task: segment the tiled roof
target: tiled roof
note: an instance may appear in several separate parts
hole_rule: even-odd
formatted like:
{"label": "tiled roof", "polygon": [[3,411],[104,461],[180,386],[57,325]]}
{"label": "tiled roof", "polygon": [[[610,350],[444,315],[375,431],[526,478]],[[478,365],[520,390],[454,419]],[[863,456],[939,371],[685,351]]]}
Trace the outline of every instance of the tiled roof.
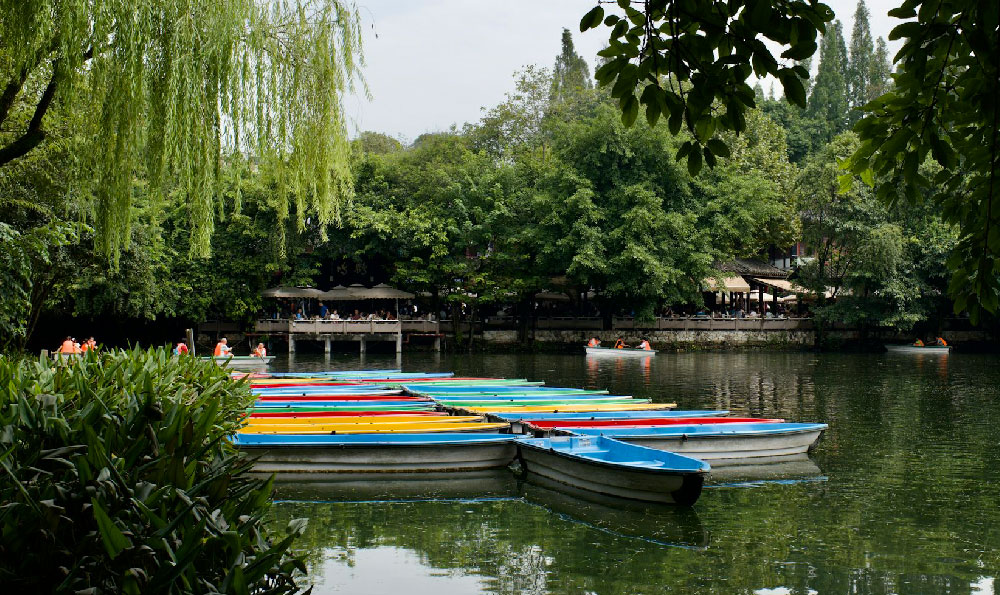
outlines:
{"label": "tiled roof", "polygon": [[728,261],[715,263],[715,268],[720,271],[756,277],[779,279],[787,278],[791,271],[782,270],[768,263],[759,260],[738,258]]}

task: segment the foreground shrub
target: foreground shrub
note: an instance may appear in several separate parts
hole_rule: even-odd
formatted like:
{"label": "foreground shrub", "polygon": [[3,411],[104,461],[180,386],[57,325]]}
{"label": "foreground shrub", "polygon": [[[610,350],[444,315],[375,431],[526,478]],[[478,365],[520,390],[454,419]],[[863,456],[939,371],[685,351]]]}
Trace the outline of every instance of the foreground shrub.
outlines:
{"label": "foreground shrub", "polygon": [[8,593],[296,593],[292,572],[305,569],[300,561],[286,554],[292,539],[302,528],[299,522],[290,523],[288,534],[278,541],[270,539],[261,519],[270,503],[271,483],[248,476],[251,464],[225,441],[252,400],[246,382],[233,382],[215,364],[186,357],[176,360],[163,350],[91,354],[66,366],[46,361],[11,361],[0,358],[0,582]]}

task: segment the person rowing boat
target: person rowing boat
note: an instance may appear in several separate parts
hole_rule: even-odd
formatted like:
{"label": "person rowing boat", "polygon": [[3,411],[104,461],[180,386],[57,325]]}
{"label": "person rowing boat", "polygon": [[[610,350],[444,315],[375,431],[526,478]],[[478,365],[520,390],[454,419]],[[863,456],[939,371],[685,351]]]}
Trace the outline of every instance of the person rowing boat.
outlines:
{"label": "person rowing boat", "polygon": [[587,347],[598,347],[600,344],[600,340],[595,337],[593,337],[587,342]]}
{"label": "person rowing boat", "polygon": [[638,349],[645,350],[651,350],[651,346],[648,340],[644,339],[643,339],[640,344],[639,343]]}
{"label": "person rowing boat", "polygon": [[227,357],[231,356],[232,349],[226,344],[228,343],[227,338],[222,337],[215,347],[214,353],[214,357]]}
{"label": "person rowing boat", "polygon": [[251,353],[251,355],[256,357],[263,358],[267,357],[267,351],[263,343],[259,343],[256,347]]}

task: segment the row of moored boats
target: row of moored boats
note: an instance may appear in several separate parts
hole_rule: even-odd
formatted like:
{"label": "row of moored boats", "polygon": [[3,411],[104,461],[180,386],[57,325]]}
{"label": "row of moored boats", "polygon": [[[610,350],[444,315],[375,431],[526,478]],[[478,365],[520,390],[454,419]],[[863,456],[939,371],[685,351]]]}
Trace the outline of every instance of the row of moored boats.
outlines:
{"label": "row of moored boats", "polygon": [[507,466],[517,461],[530,482],[533,477],[598,493],[637,500],[690,505],[697,500],[710,467],[805,457],[827,426],[823,424],[787,423],[783,420],[735,417],[721,410],[677,411],[674,405],[596,390],[553,387],[525,379],[455,377],[449,373],[403,373],[399,369],[300,373],[246,374],[256,401],[233,443],[257,457],[256,470],[291,477],[321,473],[387,473],[464,472]]}

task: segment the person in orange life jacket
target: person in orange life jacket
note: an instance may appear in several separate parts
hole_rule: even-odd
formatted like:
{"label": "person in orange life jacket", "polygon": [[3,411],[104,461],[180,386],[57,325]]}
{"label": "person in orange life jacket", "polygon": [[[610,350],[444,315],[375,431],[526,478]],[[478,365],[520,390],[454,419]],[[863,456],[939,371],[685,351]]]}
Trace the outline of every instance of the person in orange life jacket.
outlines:
{"label": "person in orange life jacket", "polygon": [[935,343],[935,345],[940,346],[948,346],[948,343],[941,337],[937,337]]}
{"label": "person in orange life jacket", "polygon": [[263,343],[258,343],[258,344],[251,354],[253,356],[263,358],[267,355],[266,349]]}
{"label": "person in orange life jacket", "polygon": [[175,346],[173,350],[173,355],[189,354],[189,350],[185,340],[180,340]]}
{"label": "person in orange life jacket", "polygon": [[67,336],[58,349],[56,353],[68,353],[70,354],[79,352],[74,340],[71,336]]}
{"label": "person in orange life jacket", "polygon": [[918,347],[923,347],[925,346],[924,342],[920,339],[918,338],[913,344],[913,346]]}
{"label": "person in orange life jacket", "polygon": [[222,337],[215,347],[214,354],[215,357],[223,357],[230,356],[232,350],[227,344],[227,338]]}
{"label": "person in orange life jacket", "polygon": [[96,342],[93,337],[90,337],[84,341],[81,346],[81,352],[86,352],[96,347]]}
{"label": "person in orange life jacket", "polygon": [[597,347],[600,345],[600,341],[595,337],[593,337],[587,342],[587,347]]}
{"label": "person in orange life jacket", "polygon": [[651,346],[647,339],[643,339],[639,345],[638,348],[644,350],[651,350]]}
{"label": "person in orange life jacket", "polygon": [[615,343],[615,348],[618,349],[622,349],[627,348],[627,346],[624,342],[622,338],[618,338]]}

